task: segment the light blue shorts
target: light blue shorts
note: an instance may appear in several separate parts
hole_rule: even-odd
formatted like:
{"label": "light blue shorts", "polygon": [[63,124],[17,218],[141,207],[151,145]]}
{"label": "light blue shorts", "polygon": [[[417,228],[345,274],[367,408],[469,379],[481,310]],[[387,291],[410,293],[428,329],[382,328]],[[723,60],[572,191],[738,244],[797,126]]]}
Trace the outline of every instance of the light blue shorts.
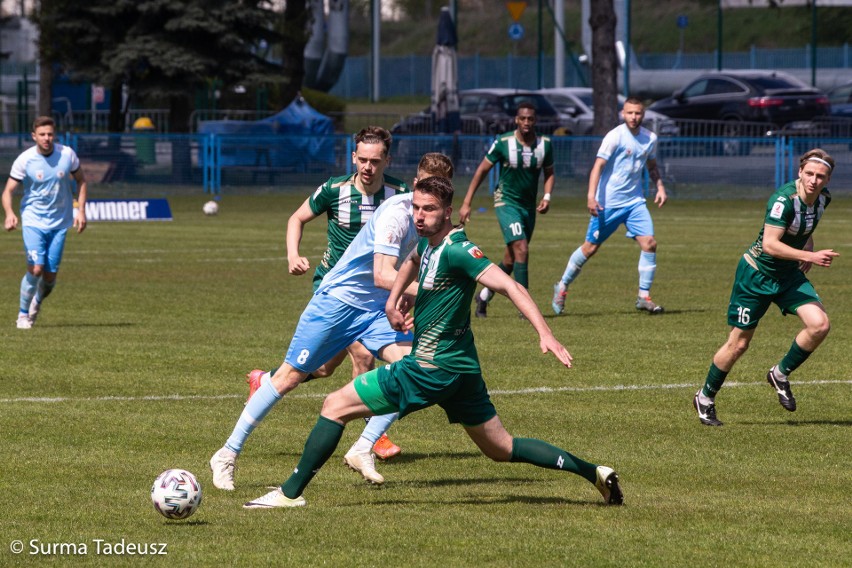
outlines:
{"label": "light blue shorts", "polygon": [[645,202],[638,202],[633,205],[620,208],[606,208],[598,213],[597,217],[591,216],[585,240],[594,244],[601,244],[611,236],[620,225],[625,224],[627,231],[625,237],[632,238],[639,236],[654,236],[653,222]]}
{"label": "light blue shorts", "polygon": [[313,296],[301,316],[285,358],[285,363],[305,373],[311,373],[354,342],[359,340],[376,358],[381,348],[394,343],[413,342],[412,332],[398,332],[391,327],[383,311],[366,311],[355,308],[330,295],[323,293]]}
{"label": "light blue shorts", "polygon": [[67,229],[46,230],[23,225],[22,230],[25,253],[28,265],[39,265],[44,267],[44,271],[52,273],[58,272],[62,257],[67,233]]}

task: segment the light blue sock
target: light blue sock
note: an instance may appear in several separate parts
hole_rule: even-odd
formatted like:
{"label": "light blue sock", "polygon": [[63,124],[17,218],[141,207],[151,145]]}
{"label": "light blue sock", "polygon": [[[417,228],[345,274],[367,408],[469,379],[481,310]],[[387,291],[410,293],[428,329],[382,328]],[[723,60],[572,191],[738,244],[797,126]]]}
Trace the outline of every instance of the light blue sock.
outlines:
{"label": "light blue sock", "polygon": [[572,253],[569,259],[561,280],[566,286],[572,283],[580,273],[583,266],[588,259],[583,253],[581,246]]}
{"label": "light blue sock", "polygon": [[641,252],[638,266],[639,276],[639,290],[649,291],[654,279],[656,267],[656,252]]}
{"label": "light blue sock", "polygon": [[20,313],[24,314],[28,314],[31,301],[36,292],[40,278],[37,277],[28,272],[26,272],[21,282],[20,295]]}
{"label": "light blue sock", "polygon": [[398,418],[398,413],[392,413],[381,416],[375,416],[371,417],[360,437],[369,441],[371,448],[378,440],[390,427]]}
{"label": "light blue sock", "polygon": [[278,401],[282,398],[270,381],[265,381],[261,385],[245,406],[239,418],[231,435],[224,446],[239,454],[245,441],[251,433],[264,418]]}
{"label": "light blue sock", "polygon": [[52,292],[56,284],[56,280],[49,282],[43,278],[39,279],[39,280],[35,296],[36,299],[39,304]]}

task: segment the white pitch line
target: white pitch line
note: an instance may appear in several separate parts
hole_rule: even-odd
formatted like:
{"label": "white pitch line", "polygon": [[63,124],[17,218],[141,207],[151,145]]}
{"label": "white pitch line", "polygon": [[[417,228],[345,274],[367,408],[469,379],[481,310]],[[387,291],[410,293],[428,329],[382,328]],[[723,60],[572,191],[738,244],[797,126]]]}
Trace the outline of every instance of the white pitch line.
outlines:
{"label": "white pitch line", "polygon": [[[206,400],[223,400],[244,398],[245,394],[209,395],[174,395],[122,396],[110,396],[83,398],[61,397],[24,397],[0,399],[0,404],[29,403],[97,402],[128,402]],[[693,388],[697,389],[702,385],[698,383],[683,383],[679,384],[645,385],[626,385],[575,387],[571,386],[559,387],[537,387],[525,389],[505,390],[501,389],[489,390],[489,394],[505,396],[545,393],[576,392],[613,392],[655,390],[667,390]],[[792,383],[797,387],[816,385],[852,385],[852,380],[815,380]],[[324,398],[329,393],[312,393],[310,394],[288,394],[287,398],[306,399],[313,399]],[[724,388],[739,387],[764,386],[764,382],[750,382],[746,383],[731,381],[724,384]]]}

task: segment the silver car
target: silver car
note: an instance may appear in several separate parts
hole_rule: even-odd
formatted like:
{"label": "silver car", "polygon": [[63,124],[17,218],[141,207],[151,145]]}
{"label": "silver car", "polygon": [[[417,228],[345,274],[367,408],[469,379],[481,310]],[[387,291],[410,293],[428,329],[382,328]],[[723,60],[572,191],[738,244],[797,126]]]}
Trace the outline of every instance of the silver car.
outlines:
{"label": "silver car", "polygon": [[[594,120],[593,89],[584,87],[564,87],[562,88],[548,88],[539,90],[559,113],[559,122],[565,126],[565,134],[579,136],[587,136],[592,134]],[[680,133],[675,122],[665,115],[646,109],[643,126],[655,132],[659,136],[676,136]],[[622,95],[618,95],[619,111],[623,105],[626,98]],[[619,119],[623,121],[619,112]]]}

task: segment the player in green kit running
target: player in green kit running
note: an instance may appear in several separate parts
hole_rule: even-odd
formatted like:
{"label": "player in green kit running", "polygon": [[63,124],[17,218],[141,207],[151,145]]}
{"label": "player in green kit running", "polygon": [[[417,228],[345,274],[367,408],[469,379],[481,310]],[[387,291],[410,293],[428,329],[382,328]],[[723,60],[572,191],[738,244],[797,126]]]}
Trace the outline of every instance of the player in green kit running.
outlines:
{"label": "player in green kit running", "polygon": [[799,178],[778,188],[767,203],[763,226],[756,240],[739,260],[728,310],[728,323],[732,328],[727,341],[715,354],[704,385],[692,399],[701,424],[712,426],[722,426],[716,415],[715,397],[736,361],[746,352],[759,322],[772,303],[776,304],[784,315],[791,313],[798,316],[803,325],[785,356],[768,371],[766,378],[775,391],[782,407],[789,411],[796,411],[796,401],[790,388],[789,375],[802,364],[827,336],[830,328],[829,319],[818,295],[805,275],[813,265],[829,267],[838,253],[830,249],[814,251],[813,233],[831,199],[827,186],[835,165],[833,158],[821,149],[811,149],[800,158]]}
{"label": "player in green kit running", "polygon": [[[313,477],[334,452],[342,436],[346,423],[361,417],[398,411],[401,417],[436,404],[443,408],[451,423],[461,423],[470,437],[487,457],[500,462],[525,462],[544,468],[568,471],[582,476],[597,487],[607,504],[618,505],[624,503],[618,477],[611,468],[586,462],[561,449],[536,439],[512,437],[503,426],[490,399],[481,371],[470,325],[470,305],[478,282],[508,297],[538,331],[541,353],[551,352],[566,367],[570,367],[572,359],[566,348],[557,341],[526,289],[489,261],[475,244],[469,241],[462,226],[454,228],[451,222],[453,188],[449,179],[432,177],[416,183],[412,211],[413,223],[422,241],[401,267],[386,303],[387,318],[397,331],[415,329],[411,353],[395,363],[367,372],[327,397],[318,421],[307,440],[303,454],[293,474],[283,485],[244,506],[251,509],[304,506],[306,502],[302,494]],[[403,292],[416,277],[419,281],[416,302]]]}
{"label": "player in green kit running", "polygon": [[[549,137],[537,135],[535,130],[536,116],[535,106],[529,102],[522,102],[518,107],[515,118],[516,130],[500,135],[494,142],[472,178],[459,213],[462,225],[469,221],[472,201],[476,191],[494,165],[500,163],[500,174],[498,186],[494,193],[495,211],[506,245],[503,259],[499,266],[507,274],[514,274],[515,280],[525,288],[529,288],[528,266],[529,246],[535,226],[536,213],[544,214],[548,212],[555,180],[552,145]],[[477,297],[476,317],[487,317],[487,306],[495,293],[486,286]],[[538,181],[542,172],[544,173],[544,195],[537,205]]]}

